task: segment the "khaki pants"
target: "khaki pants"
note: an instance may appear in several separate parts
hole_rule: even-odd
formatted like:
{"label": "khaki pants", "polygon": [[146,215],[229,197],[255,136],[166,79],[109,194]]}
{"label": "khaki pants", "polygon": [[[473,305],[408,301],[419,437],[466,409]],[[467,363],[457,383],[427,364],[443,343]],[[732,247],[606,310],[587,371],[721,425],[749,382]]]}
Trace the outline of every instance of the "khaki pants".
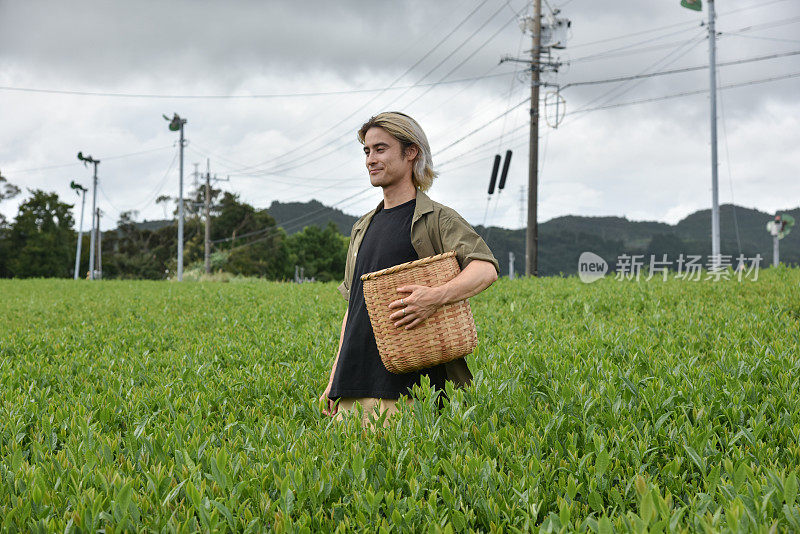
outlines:
{"label": "khaki pants", "polygon": [[[370,417],[371,413],[377,420],[378,414],[388,413],[384,422],[384,427],[388,426],[390,417],[399,411],[398,405],[399,399],[385,399],[365,397],[366,398],[343,398],[339,399],[338,410],[335,415],[335,419],[339,421],[343,420],[347,412],[355,412],[357,403],[363,407],[362,418],[362,427],[372,427]],[[406,401],[408,405],[413,404],[413,399],[406,397]]]}

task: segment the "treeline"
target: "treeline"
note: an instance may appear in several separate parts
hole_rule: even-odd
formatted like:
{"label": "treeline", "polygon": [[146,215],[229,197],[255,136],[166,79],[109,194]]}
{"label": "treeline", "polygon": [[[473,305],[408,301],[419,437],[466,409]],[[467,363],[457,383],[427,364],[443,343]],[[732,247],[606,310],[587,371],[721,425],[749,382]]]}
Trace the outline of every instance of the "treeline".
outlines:
{"label": "treeline", "polygon": [[[259,210],[240,200],[239,195],[213,190],[211,211],[212,271],[277,280],[294,280],[296,267],[301,268],[305,277],[321,281],[339,280],[344,270],[348,241],[331,222],[324,228],[309,226],[289,236],[265,210]],[[10,222],[0,215],[0,277],[73,277],[77,239],[77,232],[71,212],[73,205],[63,202],[57,194],[31,189],[30,195],[20,206],[16,217]],[[102,278],[166,279],[175,276],[177,264],[177,221],[165,221],[160,225],[151,225],[134,222],[135,212],[121,213],[115,230],[101,232]],[[184,203],[186,215],[184,233],[184,273],[203,271],[205,234],[200,192]],[[81,249],[81,277],[87,277],[89,262],[89,232],[84,230]],[[0,182],[0,201],[13,197],[20,193],[19,189],[6,182]],[[90,227],[86,213],[84,227]]]}

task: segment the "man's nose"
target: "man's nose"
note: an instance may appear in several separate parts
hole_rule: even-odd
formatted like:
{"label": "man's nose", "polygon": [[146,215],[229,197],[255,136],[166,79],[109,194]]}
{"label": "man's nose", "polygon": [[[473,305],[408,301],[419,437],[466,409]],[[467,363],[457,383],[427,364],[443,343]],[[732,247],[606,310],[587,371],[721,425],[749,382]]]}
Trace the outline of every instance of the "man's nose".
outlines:
{"label": "man's nose", "polygon": [[377,161],[372,152],[371,152],[366,155],[366,165],[369,166]]}

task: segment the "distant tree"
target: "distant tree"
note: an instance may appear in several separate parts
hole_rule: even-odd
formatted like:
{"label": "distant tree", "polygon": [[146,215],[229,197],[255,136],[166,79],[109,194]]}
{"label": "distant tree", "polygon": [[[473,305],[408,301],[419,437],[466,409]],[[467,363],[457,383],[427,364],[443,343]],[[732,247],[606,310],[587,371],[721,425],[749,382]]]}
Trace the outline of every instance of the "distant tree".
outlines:
{"label": "distant tree", "polygon": [[116,231],[105,232],[103,237],[104,249],[108,249],[103,258],[104,277],[159,279],[164,277],[164,268],[163,264],[152,250],[151,241],[155,233],[149,230],[141,230],[134,221],[135,212],[128,211],[120,214]]}
{"label": "distant tree", "polygon": [[232,248],[224,269],[234,274],[249,276],[257,276],[277,280],[286,278],[288,257],[284,230],[275,227],[273,220],[273,225],[262,235],[250,238],[244,243]]}
{"label": "distant tree", "polygon": [[[10,246],[9,236],[10,228],[4,215],[0,212],[0,277],[9,277],[10,275],[7,266],[12,250]],[[0,174],[0,203],[4,200],[12,198],[18,195],[20,191],[18,187],[8,182],[6,178]]]}
{"label": "distant tree", "polygon": [[667,261],[673,262],[677,260],[680,254],[686,254],[690,253],[689,246],[679,237],[672,233],[666,233],[664,234],[657,234],[652,237],[647,247],[645,254],[645,260],[649,262],[651,254],[658,261],[663,260],[663,256],[667,254]]}
{"label": "distant tree", "polygon": [[319,281],[325,281],[340,280],[344,273],[348,243],[348,238],[339,233],[337,225],[331,221],[323,230],[316,226],[307,226],[302,231],[287,237],[287,247],[289,253],[288,266],[290,270],[287,277],[294,276],[294,266],[297,265],[304,268],[304,276],[313,277]]}
{"label": "distant tree", "polygon": [[9,238],[9,245],[14,254],[8,261],[8,269],[11,275],[17,277],[69,277],[73,267],[75,234],[72,229],[73,221],[70,211],[72,205],[61,202],[56,193],[49,193],[39,190],[33,190],[29,199],[20,205],[18,214],[10,229]]}

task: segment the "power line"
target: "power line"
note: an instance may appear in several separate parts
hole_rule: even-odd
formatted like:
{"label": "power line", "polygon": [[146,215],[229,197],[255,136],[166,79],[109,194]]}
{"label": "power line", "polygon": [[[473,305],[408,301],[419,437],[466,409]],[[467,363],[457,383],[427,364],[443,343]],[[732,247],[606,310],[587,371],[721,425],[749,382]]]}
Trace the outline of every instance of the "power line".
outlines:
{"label": "power line", "polygon": [[[666,75],[689,72],[694,71],[708,69],[709,65],[701,65],[699,66],[687,67],[676,69],[643,74],[598,80],[568,83],[560,88],[562,90],[574,86],[580,86],[619,82]],[[719,63],[717,63],[717,67],[722,67],[766,60],[797,55],[800,54],[800,50],[797,50],[788,52],[772,54],[768,55],[742,59]]]}
{"label": "power line", "polygon": [[[639,44],[642,44],[653,41],[649,39],[630,45],[628,45],[569,60],[568,63],[606,59],[637,54],[639,53],[657,50],[681,44],[682,42],[678,41],[645,47],[637,48],[630,48]],[[729,32],[720,32],[720,36],[769,28],[795,23],[800,21],[800,17],[795,17],[790,19],[771,21],[761,24],[745,27]],[[655,39],[657,39],[675,34],[668,34]],[[682,33],[691,29],[683,30],[675,33]]]}
{"label": "power line", "polygon": [[[695,37],[673,50],[644,69],[639,74],[643,74],[658,67],[669,66],[690,52],[694,47],[706,38],[702,37],[699,38]],[[584,105],[585,108],[598,101],[603,100],[603,104],[613,101],[642,83],[645,80],[641,80],[634,84],[626,86],[629,82],[624,82],[622,85],[614,87]]]}
{"label": "power line", "polygon": [[725,36],[730,36],[746,38],[750,39],[763,40],[777,42],[795,43],[800,43],[800,40],[792,39],[778,38],[762,36],[749,35],[745,35],[740,33],[732,32],[725,32]]}
{"label": "power line", "polygon": [[[507,1],[497,10],[480,26],[474,31],[443,59],[417,80],[416,86],[442,65],[450,58],[462,48],[504,9],[510,3]],[[273,172],[283,172],[301,167],[311,162],[316,161],[336,152],[350,145],[349,141],[330,150],[310,159],[305,159],[299,163],[274,169],[270,169],[266,174]],[[410,103],[416,102],[420,98],[429,92],[431,88],[441,83],[444,79],[461,66],[483,47],[487,43],[483,43],[476,50],[438,81],[433,83],[429,89]],[[328,147],[340,139],[345,137],[350,133],[345,133],[322,146],[322,148]],[[411,89],[407,89],[386,106],[390,106],[404,96]],[[489,40],[493,38],[515,18],[517,14],[495,33]],[[358,110],[338,123],[339,124],[354,115]]]}
{"label": "power line", "polygon": [[[316,141],[331,132],[361,111],[382,95],[382,91],[351,113],[322,132],[294,148],[287,151],[282,154],[256,164],[243,167],[237,170],[241,172],[266,165],[285,157]],[[426,59],[470,19],[488,0],[483,0],[480,4],[469,13],[444,37],[439,41],[424,55],[392,82],[389,86],[393,86],[401,80]],[[344,136],[339,136],[333,142],[337,140]]]}
{"label": "power line", "polygon": [[[676,93],[650,98],[623,102],[584,109],[573,112],[573,114],[582,114],[616,108],[661,101],[688,96],[692,96],[709,92],[709,89],[699,89],[701,90],[688,91]],[[725,90],[793,78],[800,77],[800,72],[788,74],[736,83],[718,86],[719,90]],[[460,160],[467,156],[475,154],[477,150],[489,145],[493,145],[500,135],[472,148],[467,152],[461,154],[436,166],[439,168]],[[524,124],[505,134],[510,135],[528,128],[528,124]],[[482,159],[480,158],[472,163],[476,163]]]}
{"label": "power line", "polygon": [[[702,89],[700,90],[688,91],[657,97],[626,102],[600,106],[599,107],[584,109],[573,113],[584,113],[609,109],[631,105],[661,101],[680,97],[701,94],[709,92],[709,89]],[[800,72],[796,72],[788,74],[772,77],[753,80],[732,84],[728,84],[718,88],[722,90],[759,84],[791,78],[800,77]]]}
{"label": "power line", "polygon": [[[79,162],[77,163],[61,164],[41,167],[7,171],[7,173],[22,173],[31,172],[76,166],[82,164]],[[173,145],[169,145],[156,148],[108,157],[103,158],[104,161],[109,160],[125,158],[158,151],[173,147]]]}
{"label": "power line", "polygon": [[104,92],[48,89],[24,87],[0,86],[0,90],[18,92],[53,94],[76,96],[106,97],[117,98],[157,99],[192,99],[197,100],[208,99],[213,100],[230,99],[261,99],[309,97],[316,97],[383,92],[421,87],[433,87],[439,85],[454,84],[477,81],[484,79],[511,75],[510,71],[496,74],[426,83],[420,83],[403,86],[392,86],[380,88],[356,89],[330,91],[312,92],[241,95],[170,95]]}
{"label": "power line", "polygon": [[[631,33],[597,40],[584,43],[575,44],[571,44],[570,47],[572,49],[628,38],[674,28],[684,26],[692,26],[684,31],[687,31],[698,23],[691,21],[689,22],[680,22],[639,31]],[[770,2],[761,2],[748,6],[734,10],[716,14],[718,18],[722,17],[746,10],[757,8],[762,8],[768,5],[783,2],[788,0],[774,0]],[[557,7],[560,9],[567,3]],[[568,3],[573,0],[568,0]]]}
{"label": "power line", "polygon": [[[457,65],[440,78],[440,79],[437,83],[442,83],[445,79],[462,66],[470,59],[481,50],[513,21],[517,18],[516,12],[512,17],[484,42],[480,45],[469,55]],[[428,89],[419,95],[413,100],[405,106],[409,107],[433,89],[433,87],[429,87]],[[492,17],[486,21],[486,23],[477,30],[473,35],[479,30],[483,28],[489,21],[493,19],[495,15],[492,15]],[[508,2],[503,6],[501,6],[501,11],[508,3]],[[452,53],[456,53],[457,49]],[[395,101],[399,100],[399,96]],[[500,12],[499,9],[496,14]]]}
{"label": "power line", "polygon": [[524,105],[530,101],[530,98],[527,98],[508,109],[504,112],[458,139],[438,151],[433,155],[438,155],[462,142],[476,133],[482,130],[514,110]]}

